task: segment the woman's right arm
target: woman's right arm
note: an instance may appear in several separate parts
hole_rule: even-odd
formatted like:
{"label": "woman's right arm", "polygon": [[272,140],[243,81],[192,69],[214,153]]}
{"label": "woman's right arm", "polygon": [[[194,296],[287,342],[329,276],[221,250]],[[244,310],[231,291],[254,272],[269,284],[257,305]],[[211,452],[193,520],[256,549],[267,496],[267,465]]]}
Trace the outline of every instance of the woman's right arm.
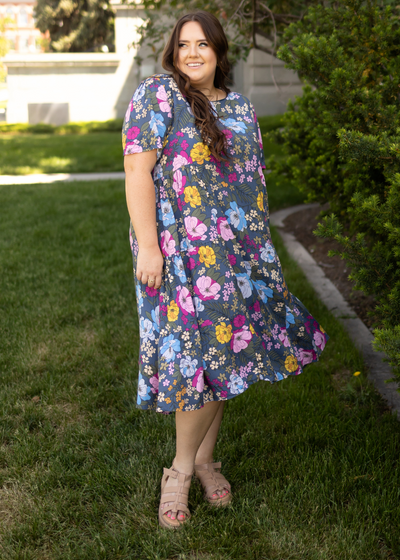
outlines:
{"label": "woman's right arm", "polygon": [[124,165],[126,176],[126,197],[128,210],[133,228],[135,232],[139,247],[137,259],[136,278],[144,284],[150,279],[156,282],[151,286],[157,289],[161,286],[163,263],[164,259],[158,242],[157,229],[155,188],[152,176],[152,171],[156,163],[157,149],[149,151],[124,156]]}

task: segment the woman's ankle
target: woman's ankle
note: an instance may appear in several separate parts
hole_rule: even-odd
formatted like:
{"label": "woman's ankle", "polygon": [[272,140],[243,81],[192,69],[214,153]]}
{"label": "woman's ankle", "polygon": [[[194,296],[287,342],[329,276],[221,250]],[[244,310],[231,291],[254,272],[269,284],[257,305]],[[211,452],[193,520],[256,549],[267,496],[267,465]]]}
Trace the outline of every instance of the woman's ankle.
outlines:
{"label": "woman's ankle", "polygon": [[213,463],[214,461],[212,456],[200,456],[198,457],[196,456],[194,464],[195,466],[209,463]]}
{"label": "woman's ankle", "polygon": [[194,462],[182,460],[180,460],[175,457],[172,464],[173,468],[179,472],[184,474],[189,475],[193,474],[194,468]]}

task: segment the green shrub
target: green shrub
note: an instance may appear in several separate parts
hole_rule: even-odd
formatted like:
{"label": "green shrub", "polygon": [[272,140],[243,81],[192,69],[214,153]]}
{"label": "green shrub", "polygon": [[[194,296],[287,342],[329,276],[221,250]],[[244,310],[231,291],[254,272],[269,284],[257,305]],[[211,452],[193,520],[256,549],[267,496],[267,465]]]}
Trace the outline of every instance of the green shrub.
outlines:
{"label": "green shrub", "polygon": [[304,95],[291,103],[284,117],[284,128],[272,134],[287,148],[288,158],[278,161],[271,159],[268,164],[276,172],[294,180],[310,201],[329,202],[333,213],[323,219],[315,233],[319,236],[332,237],[341,243],[342,249],[339,253],[350,265],[355,288],[375,296],[376,306],[370,313],[374,318],[375,346],[388,354],[396,376],[400,379],[400,178],[399,170],[400,156],[400,7],[381,1],[344,0],[340,2],[329,2],[311,9],[303,20],[292,24],[286,31],[285,44],[279,51],[279,56],[306,81]]}

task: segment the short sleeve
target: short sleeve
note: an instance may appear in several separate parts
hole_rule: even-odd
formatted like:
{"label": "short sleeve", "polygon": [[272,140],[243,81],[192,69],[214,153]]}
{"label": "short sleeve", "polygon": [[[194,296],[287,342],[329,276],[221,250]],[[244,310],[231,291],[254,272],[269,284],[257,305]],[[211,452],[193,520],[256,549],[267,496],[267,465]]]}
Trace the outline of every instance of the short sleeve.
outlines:
{"label": "short sleeve", "polygon": [[262,136],[260,127],[254,107],[250,102],[250,110],[254,124],[254,127],[257,138],[260,153],[259,154],[262,169],[266,169],[265,159],[264,154]]}
{"label": "short sleeve", "polygon": [[143,81],[136,90],[130,102],[125,115],[122,131],[122,135],[123,155],[127,155],[155,149],[161,149],[163,145],[163,141],[167,134],[173,120],[173,97],[171,89],[169,85],[170,78],[153,76]]}

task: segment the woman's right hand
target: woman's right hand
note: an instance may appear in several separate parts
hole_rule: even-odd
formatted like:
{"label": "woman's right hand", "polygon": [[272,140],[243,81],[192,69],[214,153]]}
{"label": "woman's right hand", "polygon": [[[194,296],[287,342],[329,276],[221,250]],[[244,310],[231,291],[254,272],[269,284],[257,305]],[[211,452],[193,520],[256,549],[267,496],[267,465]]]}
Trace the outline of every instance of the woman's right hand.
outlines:
{"label": "woman's right hand", "polygon": [[[156,289],[160,288],[162,279],[162,274],[164,262],[164,258],[160,248],[157,244],[156,246],[139,248],[137,259],[136,276],[139,281]],[[149,280],[155,283],[149,283]]]}

